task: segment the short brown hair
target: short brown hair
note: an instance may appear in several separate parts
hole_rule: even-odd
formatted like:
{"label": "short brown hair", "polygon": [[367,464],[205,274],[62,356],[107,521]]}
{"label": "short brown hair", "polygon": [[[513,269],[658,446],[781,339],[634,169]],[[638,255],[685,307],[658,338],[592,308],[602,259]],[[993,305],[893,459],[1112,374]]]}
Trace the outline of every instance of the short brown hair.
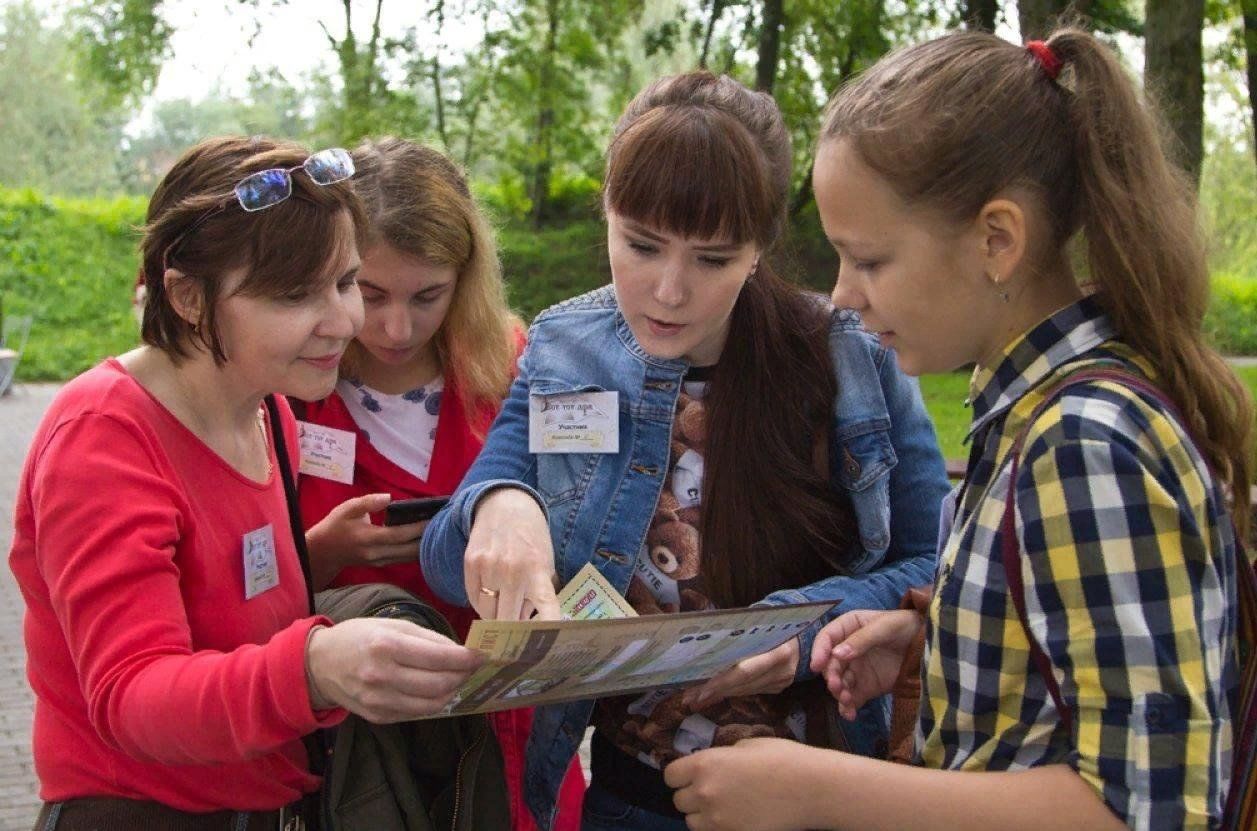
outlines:
{"label": "short brown hair", "polygon": [[[283,297],[311,289],[322,279],[338,245],[337,224],[341,211],[349,212],[359,244],[367,227],[361,205],[349,181],[320,187],[300,170],[292,173],[292,195],[281,204],[253,213],[242,210],[234,195],[234,185],[250,174],[270,168],[291,168],[301,165],[310,154],[300,144],[266,138],[233,136],[207,139],[185,152],[161,181],[150,199],[141,244],[141,276],[147,288],[140,331],[143,341],[179,360],[187,355],[188,338],[200,338],[220,365],[227,360],[216,326],[216,306],[222,298],[225,274],[238,268],[249,269],[237,292],[248,296]],[[164,271],[167,266],[177,268],[200,286],[201,318],[190,324],[175,311],[164,285]],[[190,232],[203,215],[219,210]]]}

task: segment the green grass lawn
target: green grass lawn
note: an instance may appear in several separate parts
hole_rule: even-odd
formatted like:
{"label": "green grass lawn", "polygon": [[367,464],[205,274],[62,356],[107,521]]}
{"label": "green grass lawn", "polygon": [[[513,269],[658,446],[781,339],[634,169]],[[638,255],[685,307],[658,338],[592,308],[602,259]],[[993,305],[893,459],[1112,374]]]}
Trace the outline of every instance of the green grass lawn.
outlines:
{"label": "green grass lawn", "polygon": [[[944,457],[948,459],[967,459],[968,449],[963,443],[971,418],[971,409],[963,404],[968,392],[969,372],[957,372],[923,376],[920,381],[923,396],[928,410],[935,425]],[[1257,366],[1235,367],[1236,372],[1257,399]]]}

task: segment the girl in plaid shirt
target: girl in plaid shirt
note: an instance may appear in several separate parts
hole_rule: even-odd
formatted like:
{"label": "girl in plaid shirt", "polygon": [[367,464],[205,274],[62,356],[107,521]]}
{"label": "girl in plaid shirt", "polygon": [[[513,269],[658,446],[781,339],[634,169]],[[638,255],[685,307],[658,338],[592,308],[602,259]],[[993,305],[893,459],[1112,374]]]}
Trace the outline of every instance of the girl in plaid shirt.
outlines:
{"label": "girl in plaid shirt", "polygon": [[[692,829],[882,828],[1208,828],[1218,824],[1229,783],[1231,736],[1229,697],[1235,687],[1236,533],[1246,533],[1254,410],[1245,389],[1201,337],[1208,279],[1191,186],[1165,156],[1155,119],[1110,51],[1084,31],[1065,29],[1022,48],[983,33],[957,33],[894,53],[840,92],[829,108],[813,175],[823,225],[841,260],[834,305],[856,309],[909,373],[941,372],[974,362],[970,461],[964,482],[945,504],[933,596],[921,611],[851,612],[830,623],[816,640],[812,658],[848,718],[861,703],[891,690],[907,647],[925,630],[917,766],[910,767],[762,738],[673,762],[665,774]],[[1182,417],[1126,383],[1095,379],[1071,386],[1031,417],[1057,379],[1097,362],[1143,375],[1175,402]],[[1011,491],[1027,625],[1018,616],[1001,556],[1005,507]],[[1031,657],[1031,637],[1061,691],[1063,714]],[[1010,483],[1010,445],[1026,429],[1016,480]],[[1074,268],[1071,240],[1084,244],[1086,290]]]}

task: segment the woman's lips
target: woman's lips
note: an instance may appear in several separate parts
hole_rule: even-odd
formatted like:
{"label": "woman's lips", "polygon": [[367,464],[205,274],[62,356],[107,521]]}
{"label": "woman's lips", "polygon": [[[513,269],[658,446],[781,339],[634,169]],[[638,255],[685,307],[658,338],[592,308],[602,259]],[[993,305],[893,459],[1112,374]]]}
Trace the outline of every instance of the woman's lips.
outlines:
{"label": "woman's lips", "polygon": [[684,329],[686,324],[676,323],[667,323],[653,318],[647,317],[647,321],[652,334],[659,337],[666,337],[675,335]]}
{"label": "woman's lips", "polygon": [[342,354],[341,352],[337,352],[321,356],[307,357],[303,357],[302,360],[321,370],[328,370],[338,368]]}

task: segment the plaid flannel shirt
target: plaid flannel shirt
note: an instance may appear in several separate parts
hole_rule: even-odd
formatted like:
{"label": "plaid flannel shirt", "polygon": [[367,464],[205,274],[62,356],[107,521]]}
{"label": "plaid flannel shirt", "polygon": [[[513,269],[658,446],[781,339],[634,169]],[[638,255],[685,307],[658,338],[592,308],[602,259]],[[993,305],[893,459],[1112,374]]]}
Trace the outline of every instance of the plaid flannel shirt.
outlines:
{"label": "plaid flannel shirt", "polygon": [[1172,417],[1134,391],[1107,381],[1072,386],[1040,416],[1028,434],[1015,488],[1016,520],[1029,628],[1048,658],[1075,725],[1069,736],[1029,653],[1027,636],[1009,594],[1001,557],[1001,526],[1008,488],[1010,445],[1052,382],[1082,361],[1113,358],[1150,377],[1150,367],[1123,344],[1094,299],[1063,308],[1009,346],[994,369],[976,371],[970,390],[974,411],[970,462],[949,536],[941,549],[929,619],[918,746],[923,764],[945,769],[1006,770],[1056,763],[1070,764],[1128,826],[1139,829],[1206,828],[1217,823],[1229,782],[1231,738],[1229,696],[1238,680],[1233,654],[1236,607],[1234,536],[1223,498],[1198,451]]}

